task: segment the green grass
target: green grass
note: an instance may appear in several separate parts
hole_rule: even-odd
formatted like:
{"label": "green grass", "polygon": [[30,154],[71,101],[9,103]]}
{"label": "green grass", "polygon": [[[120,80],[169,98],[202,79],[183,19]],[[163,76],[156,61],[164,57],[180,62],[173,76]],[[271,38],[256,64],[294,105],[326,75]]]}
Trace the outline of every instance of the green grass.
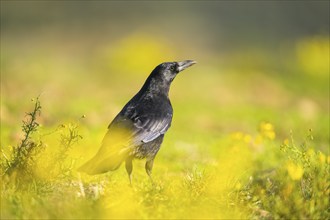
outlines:
{"label": "green grass", "polygon": [[[108,124],[124,105],[139,89],[147,75],[154,66],[141,59],[142,64],[130,63],[123,72],[118,72],[121,61],[127,62],[127,58],[136,55],[125,51],[116,59],[112,55],[101,53],[94,55],[103,58],[84,63],[78,59],[69,61],[61,57],[55,60],[50,54],[43,56],[41,52],[28,57],[13,52],[1,57],[2,68],[1,113],[1,168],[2,172],[1,191],[1,219],[17,218],[28,219],[50,218],[95,219],[104,218],[217,219],[252,218],[265,219],[292,218],[329,219],[329,93],[328,72],[314,74],[309,70],[318,67],[312,63],[303,65],[293,59],[290,65],[277,68],[267,65],[274,62],[274,58],[265,53],[263,59],[266,64],[241,62],[234,56],[226,58],[229,64],[223,66],[217,61],[201,57],[198,64],[178,76],[173,83],[170,94],[174,111],[173,123],[155,160],[153,174],[155,185],[151,184],[144,170],[144,161],[133,161],[133,187],[129,186],[128,178],[123,165],[117,171],[95,176],[90,176],[76,172],[76,168],[93,156],[97,151]],[[29,135],[28,142],[22,144],[26,131],[21,132],[21,120],[29,121],[24,112],[32,112],[36,102],[29,99],[39,95],[42,109],[35,121],[39,124]],[[12,167],[13,161],[23,162],[9,173],[5,169]],[[16,46],[8,40],[7,51],[15,51]],[[33,145],[33,152],[19,150]],[[241,51],[240,59],[249,56]],[[55,45],[46,45],[56,51]],[[143,43],[131,36],[129,42],[136,40]],[[111,59],[118,60],[113,64]],[[96,48],[94,52],[102,49]]]}

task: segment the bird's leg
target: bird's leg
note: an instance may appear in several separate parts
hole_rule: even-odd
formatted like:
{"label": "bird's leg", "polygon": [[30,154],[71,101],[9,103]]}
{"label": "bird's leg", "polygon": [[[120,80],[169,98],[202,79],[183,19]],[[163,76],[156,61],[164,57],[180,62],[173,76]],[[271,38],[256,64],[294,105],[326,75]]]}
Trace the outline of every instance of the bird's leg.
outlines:
{"label": "bird's leg", "polygon": [[147,173],[152,183],[153,184],[154,184],[151,174],[152,174],[153,162],[154,161],[152,158],[151,160],[147,160],[145,166],[146,173]]}
{"label": "bird's leg", "polygon": [[132,158],[130,157],[126,159],[125,163],[125,167],[129,177],[130,185],[132,185],[132,169],[133,171]]}

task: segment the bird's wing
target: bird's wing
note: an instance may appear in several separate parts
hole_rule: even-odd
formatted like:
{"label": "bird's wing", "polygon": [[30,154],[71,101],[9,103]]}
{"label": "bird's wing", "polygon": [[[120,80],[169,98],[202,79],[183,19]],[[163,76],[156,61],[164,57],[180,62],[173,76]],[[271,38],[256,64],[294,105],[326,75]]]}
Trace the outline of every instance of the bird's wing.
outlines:
{"label": "bird's wing", "polygon": [[167,113],[163,115],[151,115],[139,116],[135,117],[132,119],[134,128],[134,132],[132,134],[131,138],[132,143],[137,144],[143,142],[141,143],[146,143],[150,142],[154,140],[167,131],[171,125],[172,115],[171,113]]}

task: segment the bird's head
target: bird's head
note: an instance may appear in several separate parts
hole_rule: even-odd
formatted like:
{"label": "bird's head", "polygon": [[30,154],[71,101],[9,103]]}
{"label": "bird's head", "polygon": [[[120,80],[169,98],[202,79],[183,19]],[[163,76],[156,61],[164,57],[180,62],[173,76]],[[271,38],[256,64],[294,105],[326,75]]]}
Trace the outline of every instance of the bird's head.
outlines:
{"label": "bird's head", "polygon": [[197,63],[195,62],[197,61],[189,60],[184,60],[186,61],[174,62],[166,62],[159,65],[154,69],[146,81],[144,85],[141,90],[141,92],[146,91],[150,92],[151,93],[159,93],[166,94],[167,96],[171,83],[178,73],[191,66]]}
{"label": "bird's head", "polygon": [[178,73],[195,64],[196,64],[196,61],[190,60],[184,60],[186,61],[174,62],[166,62],[159,65],[154,69],[152,74],[156,77],[158,78],[159,77],[164,81],[170,84]]}

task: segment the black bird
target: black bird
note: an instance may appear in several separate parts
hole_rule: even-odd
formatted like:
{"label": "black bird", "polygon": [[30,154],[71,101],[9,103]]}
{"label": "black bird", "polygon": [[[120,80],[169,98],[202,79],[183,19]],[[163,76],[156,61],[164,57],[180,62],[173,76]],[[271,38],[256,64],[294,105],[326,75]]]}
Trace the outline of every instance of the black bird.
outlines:
{"label": "black bird", "polygon": [[152,181],[151,175],[154,159],[161,146],[166,131],[170,128],[173,114],[173,110],[168,96],[171,83],[178,73],[196,63],[193,59],[180,62],[166,62],[159,65],[153,70],[138,93],[129,101],[109,125],[108,130],[102,142],[102,145],[97,154],[90,160],[77,170],[91,175],[95,174],[99,174],[118,169],[122,162],[125,161],[126,168],[131,184],[132,164],[132,160],[135,158],[141,159],[146,158],[145,170]]}

